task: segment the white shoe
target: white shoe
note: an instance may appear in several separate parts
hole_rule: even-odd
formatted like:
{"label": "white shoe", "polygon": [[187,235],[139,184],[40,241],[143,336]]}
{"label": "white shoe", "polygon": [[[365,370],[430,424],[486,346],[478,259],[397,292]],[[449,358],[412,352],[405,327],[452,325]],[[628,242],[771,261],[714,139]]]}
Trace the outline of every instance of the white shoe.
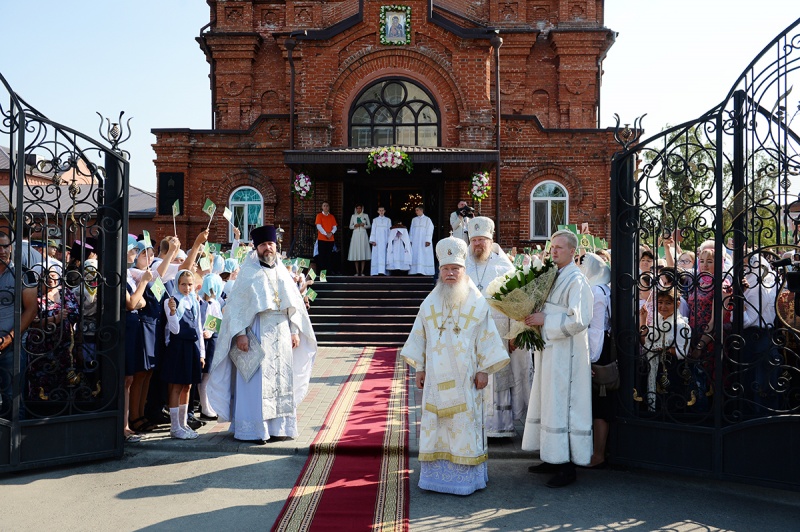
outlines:
{"label": "white shoe", "polygon": [[182,427],[184,431],[185,431],[190,435],[189,439],[195,439],[199,437],[199,433],[188,427]]}
{"label": "white shoe", "polygon": [[172,438],[184,440],[193,439],[197,437],[196,432],[194,437],[187,431],[181,427],[177,428],[179,429],[169,431]]}

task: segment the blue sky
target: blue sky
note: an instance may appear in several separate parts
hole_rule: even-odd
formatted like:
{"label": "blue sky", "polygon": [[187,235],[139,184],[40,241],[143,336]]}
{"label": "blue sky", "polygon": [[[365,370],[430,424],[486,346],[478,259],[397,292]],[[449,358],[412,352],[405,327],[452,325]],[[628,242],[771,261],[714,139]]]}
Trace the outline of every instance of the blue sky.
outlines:
{"label": "blue sky", "polygon": [[[95,111],[114,119],[123,109],[132,120],[133,137],[125,146],[132,154],[131,184],[152,191],[156,189],[152,128],[210,128],[209,67],[194,38],[209,20],[209,8],[202,0],[1,0],[0,13],[4,28],[0,34],[0,71],[15,90],[50,118],[97,138],[99,121]],[[618,112],[625,123],[644,113],[647,134],[655,133],[668,123],[675,124],[691,119],[720,102],[749,61],[778,33],[800,16],[799,0],[627,0],[605,0],[605,25],[620,33],[604,64],[601,110],[601,127],[614,126],[613,114]]]}

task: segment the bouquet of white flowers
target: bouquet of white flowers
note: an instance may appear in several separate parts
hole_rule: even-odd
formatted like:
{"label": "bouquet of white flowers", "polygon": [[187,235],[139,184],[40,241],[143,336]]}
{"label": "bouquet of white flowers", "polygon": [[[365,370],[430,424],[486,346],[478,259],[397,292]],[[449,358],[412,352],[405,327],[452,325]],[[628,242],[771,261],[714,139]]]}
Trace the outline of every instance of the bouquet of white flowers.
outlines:
{"label": "bouquet of white flowers", "polygon": [[524,323],[524,319],[533,312],[538,312],[542,309],[554,282],[558,269],[549,257],[543,264],[539,258],[534,256],[531,261],[493,280],[489,285],[487,289],[491,295],[487,300],[490,305],[513,320],[507,338],[513,338],[518,348],[543,350],[544,344],[538,327],[529,327]]}

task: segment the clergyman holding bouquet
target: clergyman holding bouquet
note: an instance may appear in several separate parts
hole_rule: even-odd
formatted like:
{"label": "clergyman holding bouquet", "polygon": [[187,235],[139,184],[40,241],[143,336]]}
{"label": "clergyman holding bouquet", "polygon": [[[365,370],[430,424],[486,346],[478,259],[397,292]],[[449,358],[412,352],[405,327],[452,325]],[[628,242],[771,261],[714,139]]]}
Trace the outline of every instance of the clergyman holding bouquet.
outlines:
{"label": "clergyman holding bouquet", "polygon": [[534,352],[534,375],[522,443],[522,450],[539,451],[542,463],[529,468],[529,472],[553,475],[547,483],[549,487],[563,487],[576,481],[576,465],[589,465],[593,451],[591,397],[591,369],[589,353],[588,328],[593,313],[593,295],[590,285],[573,260],[578,243],[575,234],[562,229],[551,236],[551,257],[558,269],[558,274],[541,312],[535,312],[524,319],[527,326],[540,326],[545,349]]}

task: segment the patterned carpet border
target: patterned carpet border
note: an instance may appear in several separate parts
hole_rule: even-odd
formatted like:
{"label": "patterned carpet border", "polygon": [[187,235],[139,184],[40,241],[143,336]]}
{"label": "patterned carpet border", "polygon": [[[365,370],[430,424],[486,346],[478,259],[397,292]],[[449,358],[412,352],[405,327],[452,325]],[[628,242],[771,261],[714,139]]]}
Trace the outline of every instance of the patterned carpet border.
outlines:
{"label": "patterned carpet border", "polygon": [[[311,445],[309,457],[278,519],[273,526],[272,531],[302,531],[311,529],[327,483],[337,457],[336,451],[345,429],[354,404],[376,354],[376,347],[366,347],[360,356],[351,374],[331,406],[322,427]],[[401,358],[395,355],[394,371],[392,376],[383,437],[382,456],[380,463],[380,484],[374,506],[372,530],[385,531],[408,531],[408,466],[407,369]]]}

